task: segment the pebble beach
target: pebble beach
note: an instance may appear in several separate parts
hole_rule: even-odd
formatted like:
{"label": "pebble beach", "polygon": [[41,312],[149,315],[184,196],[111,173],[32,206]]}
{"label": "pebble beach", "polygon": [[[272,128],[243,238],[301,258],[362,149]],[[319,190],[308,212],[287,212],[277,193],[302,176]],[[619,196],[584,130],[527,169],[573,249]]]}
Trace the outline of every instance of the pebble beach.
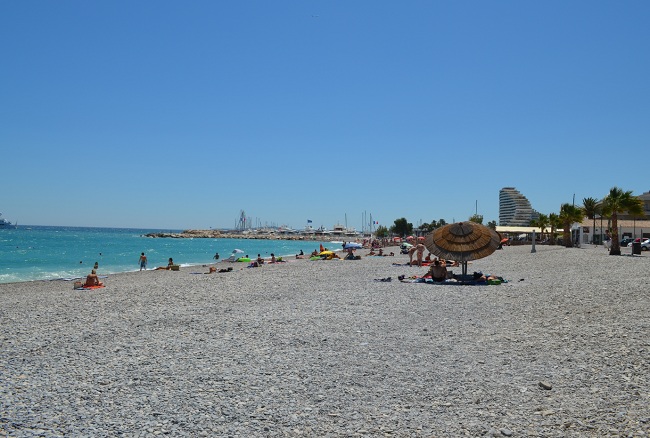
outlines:
{"label": "pebble beach", "polygon": [[356,261],[292,261],[248,269],[242,264],[216,263],[216,268],[233,267],[233,272],[206,275],[208,266],[184,267],[179,271],[134,272],[107,276],[103,290],[78,291],[66,280],[0,284],[0,436],[23,437],[92,436],[327,437],[382,436],[409,437],[502,436],[525,437],[647,437],[650,433],[650,255],[632,256],[626,247],[622,256],[611,256],[601,247],[565,248],[557,246],[512,246],[469,264],[469,270],[502,276],[509,281],[501,285],[465,286],[401,283],[396,277],[423,274],[427,269],[397,265],[409,260],[394,247],[395,257],[363,257]]}

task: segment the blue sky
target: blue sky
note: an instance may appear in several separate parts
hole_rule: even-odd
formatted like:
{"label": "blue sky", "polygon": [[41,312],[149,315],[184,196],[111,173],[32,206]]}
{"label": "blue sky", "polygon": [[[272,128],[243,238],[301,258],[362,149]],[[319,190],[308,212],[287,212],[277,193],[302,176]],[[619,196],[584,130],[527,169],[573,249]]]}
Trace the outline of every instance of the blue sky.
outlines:
{"label": "blue sky", "polygon": [[313,1],[127,1],[0,1],[0,6],[0,174],[2,178],[0,209],[6,219],[24,224],[135,227],[181,229],[233,226],[242,208],[253,221],[304,228],[307,219],[330,228],[338,222],[361,229],[363,213],[388,226],[401,216],[416,224],[444,218],[447,222],[465,220],[477,210],[487,220],[498,220],[498,194],[501,187],[514,186],[542,213],[558,212],[561,203],[603,197],[613,185],[638,194],[650,190],[647,165],[650,121],[650,3],[646,1],[451,2]]}

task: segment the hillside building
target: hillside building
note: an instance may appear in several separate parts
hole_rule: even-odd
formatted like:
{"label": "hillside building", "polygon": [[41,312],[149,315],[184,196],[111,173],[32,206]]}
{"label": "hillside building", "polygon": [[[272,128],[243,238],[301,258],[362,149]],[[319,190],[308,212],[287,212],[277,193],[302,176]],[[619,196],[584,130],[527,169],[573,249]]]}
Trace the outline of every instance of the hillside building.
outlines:
{"label": "hillside building", "polygon": [[504,226],[518,226],[529,227],[530,221],[539,218],[539,213],[533,209],[530,203],[526,197],[513,187],[503,187],[499,193],[499,225]]}

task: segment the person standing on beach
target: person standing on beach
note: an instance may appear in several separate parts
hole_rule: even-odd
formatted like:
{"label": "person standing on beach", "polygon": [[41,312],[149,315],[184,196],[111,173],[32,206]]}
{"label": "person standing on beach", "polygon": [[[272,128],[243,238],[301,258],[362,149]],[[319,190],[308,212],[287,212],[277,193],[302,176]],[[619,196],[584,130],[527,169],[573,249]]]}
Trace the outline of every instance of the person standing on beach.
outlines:
{"label": "person standing on beach", "polygon": [[143,269],[146,270],[147,261],[147,257],[145,255],[143,251],[139,259],[140,269],[141,272]]}
{"label": "person standing on beach", "polygon": [[417,263],[420,268],[422,266],[423,258],[423,254],[425,249],[425,245],[421,242],[416,245],[417,259]]}
{"label": "person standing on beach", "polygon": [[415,253],[416,249],[416,247],[415,246],[411,246],[408,250],[409,260],[409,265],[412,266],[413,264],[413,257]]}

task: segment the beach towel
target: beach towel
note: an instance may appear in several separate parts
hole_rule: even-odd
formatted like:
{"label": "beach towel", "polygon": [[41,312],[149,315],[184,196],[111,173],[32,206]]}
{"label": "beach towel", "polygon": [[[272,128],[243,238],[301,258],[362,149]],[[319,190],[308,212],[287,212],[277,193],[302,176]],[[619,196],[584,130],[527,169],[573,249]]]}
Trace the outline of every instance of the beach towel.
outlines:
{"label": "beach towel", "polygon": [[84,286],[73,288],[76,290],[91,290],[103,288],[105,287],[105,285],[102,285],[98,286]]}
{"label": "beach towel", "polygon": [[407,283],[422,283],[440,285],[452,285],[456,286],[460,285],[471,286],[478,286],[499,285],[503,283],[507,283],[507,280],[501,278],[494,280],[484,281],[470,280],[466,280],[448,279],[444,281],[440,282],[434,281],[429,277],[407,277],[402,275],[398,277],[400,282]]}

